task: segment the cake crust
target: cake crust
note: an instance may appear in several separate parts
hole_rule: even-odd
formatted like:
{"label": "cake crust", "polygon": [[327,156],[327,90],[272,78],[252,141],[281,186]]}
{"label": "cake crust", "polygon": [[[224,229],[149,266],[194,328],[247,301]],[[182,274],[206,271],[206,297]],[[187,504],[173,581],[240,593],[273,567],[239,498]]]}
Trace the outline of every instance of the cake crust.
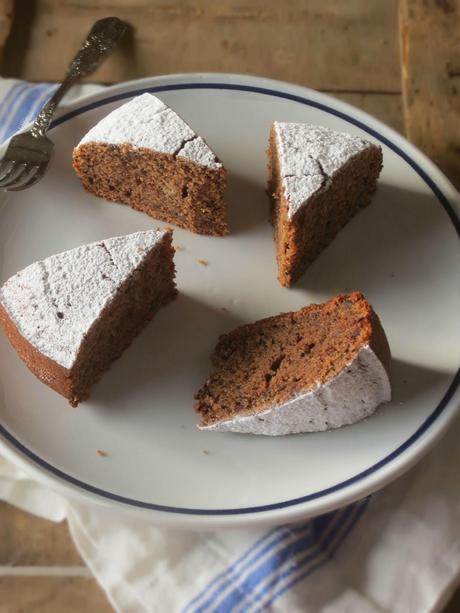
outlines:
{"label": "cake crust", "polygon": [[72,384],[70,371],[50,358],[44,355],[22,336],[15,324],[1,303],[0,304],[0,323],[10,343],[27,367],[38,379],[61,395],[68,399],[71,405],[72,395]]}

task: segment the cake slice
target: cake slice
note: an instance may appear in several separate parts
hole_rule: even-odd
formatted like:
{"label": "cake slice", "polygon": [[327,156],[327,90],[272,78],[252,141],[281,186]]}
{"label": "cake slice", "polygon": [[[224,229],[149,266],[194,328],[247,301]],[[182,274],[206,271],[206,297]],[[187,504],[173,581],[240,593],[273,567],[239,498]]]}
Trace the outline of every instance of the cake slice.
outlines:
{"label": "cake slice", "polygon": [[146,93],[133,99],[110,113],[92,128],[83,138],[74,150],[73,159],[74,168],[86,190],[102,198],[116,202],[126,204],[153,217],[179,226],[199,234],[212,235],[226,235],[228,231],[223,193],[225,188],[226,172],[222,164],[203,139],[194,132],[178,115],[155,96]]}
{"label": "cake slice", "polygon": [[340,295],[324,304],[308,306],[298,311],[267,318],[238,328],[220,338],[212,356],[215,369],[196,396],[196,410],[201,416],[199,429],[270,435],[280,435],[328,430],[357,422],[371,415],[380,404],[391,399],[389,376],[390,352],[386,336],[378,318],[370,305],[359,292],[346,295]]}
{"label": "cake slice", "polygon": [[144,327],[160,306],[170,301],[175,295],[173,252],[170,231],[148,231],[109,239],[70,250],[32,264],[9,279],[0,290],[0,322],[12,345],[31,371],[43,382],[68,399],[72,407],[87,398],[92,385]]}
{"label": "cake slice", "polygon": [[288,287],[294,283],[358,210],[369,204],[382,166],[382,153],[381,148],[359,137],[308,124],[275,122],[271,129],[269,145],[269,178],[268,191],[272,198],[271,215],[277,249],[278,277],[281,284]]}

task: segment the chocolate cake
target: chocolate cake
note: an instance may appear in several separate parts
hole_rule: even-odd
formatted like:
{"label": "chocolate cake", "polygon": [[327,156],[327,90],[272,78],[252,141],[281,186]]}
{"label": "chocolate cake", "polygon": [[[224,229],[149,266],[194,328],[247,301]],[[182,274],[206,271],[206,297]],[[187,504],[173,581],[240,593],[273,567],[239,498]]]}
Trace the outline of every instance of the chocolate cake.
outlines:
{"label": "chocolate cake", "polygon": [[362,208],[369,204],[382,166],[382,153],[381,148],[359,137],[308,124],[275,122],[271,129],[269,145],[269,178],[268,191],[272,198],[271,216],[277,248],[278,278],[282,286],[291,286],[331,241],[345,224]]}
{"label": "chocolate cake", "polygon": [[389,376],[390,352],[386,336],[378,318],[370,305],[359,292],[346,295],[340,295],[324,304],[308,306],[298,311],[267,318],[238,328],[228,334],[221,336],[212,356],[215,369],[196,396],[196,410],[201,416],[199,429],[270,435],[279,435],[328,430],[357,422],[371,415],[380,404],[391,399]]}
{"label": "chocolate cake", "polygon": [[173,250],[171,244],[171,231],[148,231],[109,239],[70,250],[32,264],[9,279],[0,290],[0,322],[12,345],[31,371],[43,382],[68,399],[72,407],[87,398],[92,385],[131,342],[153,316],[157,309],[175,297]]}
{"label": "chocolate cake", "polygon": [[107,115],[86,134],[74,150],[73,159],[74,168],[86,190],[107,200],[126,204],[153,217],[179,226],[199,234],[212,235],[224,235],[228,233],[225,204],[223,198],[226,176],[226,172],[222,164],[203,139],[194,132],[178,115],[155,96],[147,93],[133,99]]}

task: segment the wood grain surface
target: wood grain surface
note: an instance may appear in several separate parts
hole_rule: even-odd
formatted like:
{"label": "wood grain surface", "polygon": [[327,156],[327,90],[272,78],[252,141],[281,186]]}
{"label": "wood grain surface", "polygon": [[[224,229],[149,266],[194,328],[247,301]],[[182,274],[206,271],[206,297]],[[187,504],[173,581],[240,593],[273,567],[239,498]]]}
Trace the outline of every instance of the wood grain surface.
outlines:
{"label": "wood grain surface", "polygon": [[93,579],[85,577],[66,577],[42,575],[38,574],[37,576],[0,576],[0,613],[108,613],[113,611],[103,591]]}
{"label": "wood grain surface", "polygon": [[65,523],[58,524],[32,516],[10,505],[0,504],[0,567],[75,566],[81,566],[83,563],[73,544]]}
{"label": "wood grain surface", "polygon": [[458,188],[460,188],[460,0],[400,0],[400,11],[402,68],[402,81],[406,129],[408,137],[441,167]]}
{"label": "wood grain surface", "polygon": [[4,45],[9,35],[12,21],[13,11],[13,0],[0,0],[0,61],[3,56]]}
{"label": "wood grain surface", "polygon": [[100,68],[94,79],[103,82],[112,82],[158,74],[195,71],[218,71],[254,74],[305,84],[318,89],[365,91],[400,91],[400,68],[397,17],[397,0],[290,0],[152,0],[75,1],[71,0],[17,0],[15,20],[5,53],[3,74],[20,75],[29,80],[60,80],[68,62],[95,20],[112,13],[127,21],[132,27],[123,47]]}

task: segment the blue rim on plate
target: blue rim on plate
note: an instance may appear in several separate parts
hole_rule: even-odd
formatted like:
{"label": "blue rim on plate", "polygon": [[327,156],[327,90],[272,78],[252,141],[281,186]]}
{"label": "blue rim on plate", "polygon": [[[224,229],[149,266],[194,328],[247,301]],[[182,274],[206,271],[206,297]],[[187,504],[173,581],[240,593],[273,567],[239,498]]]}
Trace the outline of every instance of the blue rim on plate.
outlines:
{"label": "blue rim on plate", "polygon": [[[460,384],[460,367],[439,404],[414,433],[402,444],[381,460],[363,471],[341,482],[322,490],[297,498],[270,504],[250,507],[222,509],[198,509],[169,506],[142,501],[119,495],[88,484],[65,473],[31,451],[10,433],[4,426],[0,425],[0,434],[14,447],[37,465],[66,482],[86,491],[111,501],[137,508],[177,514],[203,516],[218,516],[260,513],[291,507],[322,498],[348,487],[362,480],[391,462],[414,444],[442,414]],[[448,215],[460,238],[460,220],[448,199],[431,177],[405,152],[393,142],[363,122],[325,104],[305,97],[269,88],[253,86],[222,83],[183,83],[140,88],[104,98],[69,112],[58,118],[51,124],[52,128],[92,109],[147,92],[156,93],[164,91],[194,89],[222,89],[252,92],[286,99],[319,109],[342,119],[356,126],[371,135],[392,150],[412,168],[428,186]]]}

